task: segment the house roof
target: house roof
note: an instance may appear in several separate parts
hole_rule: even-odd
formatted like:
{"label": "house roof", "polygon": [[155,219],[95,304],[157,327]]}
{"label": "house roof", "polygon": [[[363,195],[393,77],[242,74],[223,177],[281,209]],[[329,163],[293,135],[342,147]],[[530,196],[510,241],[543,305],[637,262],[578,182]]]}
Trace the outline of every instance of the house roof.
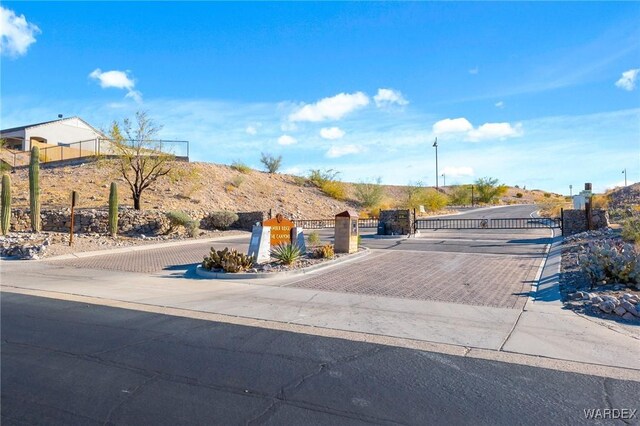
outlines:
{"label": "house roof", "polygon": [[5,129],[0,130],[0,133],[6,133],[18,131],[50,124],[69,120],[76,119],[81,121],[88,126],[97,133],[103,136],[105,135],[101,131],[96,129],[80,117],[76,116],[64,118],[54,120],[37,123]]}

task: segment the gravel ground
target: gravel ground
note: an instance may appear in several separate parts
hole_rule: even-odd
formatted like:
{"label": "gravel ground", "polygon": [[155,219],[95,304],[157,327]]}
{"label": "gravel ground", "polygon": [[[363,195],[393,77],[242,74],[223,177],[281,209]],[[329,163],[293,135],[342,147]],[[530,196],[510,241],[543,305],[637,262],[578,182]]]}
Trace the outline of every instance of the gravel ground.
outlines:
{"label": "gravel ground", "polygon": [[640,325],[640,318],[636,317],[632,320],[625,320],[613,313],[608,314],[592,304],[590,300],[573,300],[572,295],[580,291],[600,297],[612,296],[620,300],[625,294],[640,297],[640,291],[624,284],[616,283],[591,287],[592,283],[588,275],[582,272],[578,264],[578,257],[589,242],[607,239],[621,239],[619,230],[605,229],[606,230],[591,231],[574,235],[565,239],[563,243],[562,254],[562,263],[560,281],[560,291],[565,307],[585,315],[602,319],[617,321],[626,324]]}

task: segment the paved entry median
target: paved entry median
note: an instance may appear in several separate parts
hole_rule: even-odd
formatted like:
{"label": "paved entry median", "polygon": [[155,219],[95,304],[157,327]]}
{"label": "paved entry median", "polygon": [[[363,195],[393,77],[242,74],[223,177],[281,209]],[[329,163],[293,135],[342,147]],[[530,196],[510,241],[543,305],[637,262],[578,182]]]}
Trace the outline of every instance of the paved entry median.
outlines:
{"label": "paved entry median", "polygon": [[509,233],[493,231],[463,235],[444,232],[423,233],[422,237],[403,240],[371,240],[365,243],[375,252],[362,260],[338,267],[312,277],[299,280],[288,285],[292,287],[388,297],[394,297],[516,309],[523,307],[545,254],[546,245],[549,241],[549,230],[528,230],[524,232]]}

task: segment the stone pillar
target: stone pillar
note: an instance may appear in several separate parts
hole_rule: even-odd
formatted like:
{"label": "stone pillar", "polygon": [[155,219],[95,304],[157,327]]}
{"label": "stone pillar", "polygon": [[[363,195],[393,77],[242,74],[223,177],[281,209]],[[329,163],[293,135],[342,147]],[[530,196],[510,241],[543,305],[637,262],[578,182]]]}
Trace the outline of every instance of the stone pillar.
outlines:
{"label": "stone pillar", "polygon": [[302,227],[295,227],[291,229],[291,242],[297,245],[300,249],[303,254],[306,253],[306,246]]}
{"label": "stone pillar", "polygon": [[335,215],[334,242],[334,249],[335,253],[355,253],[358,249],[358,237],[359,233],[358,224],[358,213],[351,211],[346,211]]}
{"label": "stone pillar", "polygon": [[379,221],[380,224],[378,234],[381,235],[403,235],[412,234],[414,229],[413,213],[407,209],[403,209],[401,210],[387,210],[381,211]]}

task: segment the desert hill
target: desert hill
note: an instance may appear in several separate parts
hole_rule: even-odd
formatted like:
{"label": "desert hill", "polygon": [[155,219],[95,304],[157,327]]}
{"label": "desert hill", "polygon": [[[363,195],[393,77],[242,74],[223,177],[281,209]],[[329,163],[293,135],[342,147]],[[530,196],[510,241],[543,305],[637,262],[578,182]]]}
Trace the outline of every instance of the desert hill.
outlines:
{"label": "desert hill", "polygon": [[[357,200],[354,184],[344,183],[345,197],[343,202],[326,195],[305,178],[283,174],[271,174],[255,170],[243,172],[226,165],[197,162],[175,162],[173,176],[161,179],[142,194],[142,209],[195,211],[204,213],[217,210],[246,211],[267,211],[271,209],[292,218],[327,218],[347,209],[363,210]],[[112,160],[101,161],[52,168],[42,167],[40,172],[41,180],[41,204],[43,209],[69,207],[71,190],[79,191],[79,208],[103,208],[108,205],[109,185],[111,181],[117,181],[120,205],[132,207],[133,203],[128,185],[115,169]],[[11,173],[13,207],[29,207],[28,169],[19,169]],[[548,200],[551,195],[543,196],[543,191],[510,188],[500,202],[507,203],[528,203]],[[386,208],[402,207],[406,199],[406,186],[383,185],[386,193],[381,207]],[[441,189],[446,193],[452,191],[450,186]]]}

